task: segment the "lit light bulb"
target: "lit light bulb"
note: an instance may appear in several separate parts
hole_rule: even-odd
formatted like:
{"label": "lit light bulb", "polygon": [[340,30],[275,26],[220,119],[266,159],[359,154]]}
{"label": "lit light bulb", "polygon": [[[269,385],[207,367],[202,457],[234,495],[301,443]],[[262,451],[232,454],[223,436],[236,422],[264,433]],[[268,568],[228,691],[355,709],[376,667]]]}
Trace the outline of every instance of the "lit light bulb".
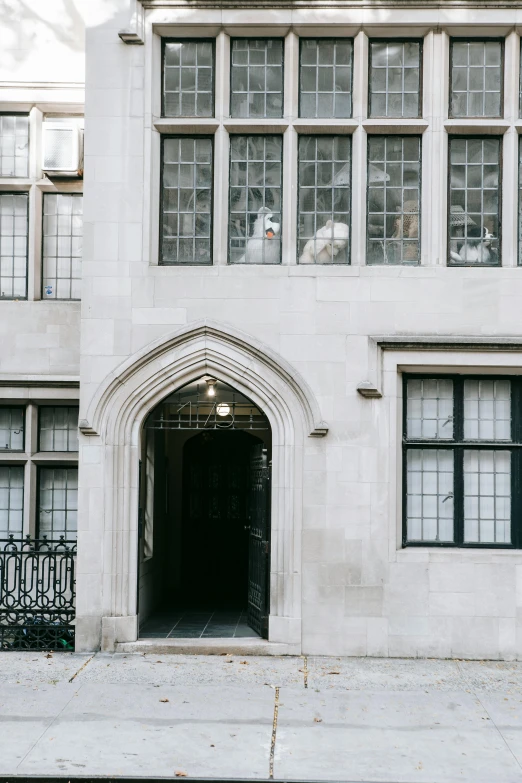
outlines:
{"label": "lit light bulb", "polygon": [[207,389],[207,395],[210,397],[215,397],[215,385],[217,384],[217,380],[213,378],[208,378],[206,379]]}
{"label": "lit light bulb", "polygon": [[218,415],[222,417],[229,415],[230,411],[230,407],[226,403],[222,403],[217,406],[216,410]]}
{"label": "lit light bulb", "polygon": [[208,396],[210,397],[214,397],[215,395],[215,390],[213,386],[209,386],[208,391]]}

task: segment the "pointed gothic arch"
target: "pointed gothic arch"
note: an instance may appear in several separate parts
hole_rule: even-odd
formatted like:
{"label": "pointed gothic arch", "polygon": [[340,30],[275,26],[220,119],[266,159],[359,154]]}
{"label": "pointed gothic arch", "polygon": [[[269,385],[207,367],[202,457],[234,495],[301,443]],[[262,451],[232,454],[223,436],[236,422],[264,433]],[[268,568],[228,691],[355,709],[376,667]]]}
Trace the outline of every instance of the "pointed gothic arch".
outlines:
{"label": "pointed gothic arch", "polygon": [[[231,385],[258,405],[268,418],[272,431],[272,530],[269,641],[285,643],[297,651],[301,642],[301,589],[302,460],[305,438],[326,436],[327,426],[321,419],[317,402],[308,384],[288,362],[260,342],[234,327],[204,319],[153,342],[132,356],[112,372],[98,389],[80,420],[80,431],[101,446],[104,479],[102,568],[100,592],[102,648],[113,649],[116,642],[136,641],[137,635],[136,603],[137,587],[138,470],[140,435],[145,418],[157,404],[175,390],[205,374],[210,374]],[[79,609],[77,623],[80,646],[91,646],[93,618],[84,623]],[[78,582],[88,575],[88,563],[84,563],[79,546]]]}

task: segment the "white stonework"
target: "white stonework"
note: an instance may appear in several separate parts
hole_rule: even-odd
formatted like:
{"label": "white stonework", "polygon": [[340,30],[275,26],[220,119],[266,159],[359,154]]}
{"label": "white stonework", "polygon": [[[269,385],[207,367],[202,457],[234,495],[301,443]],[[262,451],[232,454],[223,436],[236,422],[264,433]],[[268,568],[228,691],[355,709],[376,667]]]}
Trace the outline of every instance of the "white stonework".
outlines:
{"label": "white stonework", "polygon": [[[402,547],[402,376],[403,372],[522,374],[522,267],[517,267],[518,185],[518,86],[522,10],[516,2],[297,2],[249,3],[171,0],[84,0],[60,33],[57,18],[31,2],[31,23],[47,33],[29,38],[22,50],[0,48],[0,109],[44,111],[51,103],[74,112],[83,104],[81,19],[85,25],[85,122],[84,243],[81,324],[78,302],[39,302],[39,272],[30,272],[30,302],[0,302],[0,381],[20,381],[27,377],[80,379],[80,472],[77,605],[77,651],[108,650],[137,640],[138,469],[141,428],[149,411],[170,392],[208,372],[233,386],[260,406],[271,423],[273,442],[272,552],[269,639],[285,651],[325,655],[522,659],[522,549]],[[296,258],[297,158],[289,153],[283,166],[291,185],[284,193],[281,266],[227,265],[228,131],[252,126],[229,121],[225,71],[230,35],[286,37],[285,68],[298,67],[298,36],[351,36],[355,38],[354,112],[343,128],[353,139],[351,266],[297,265]],[[213,120],[194,121],[192,131],[215,134],[214,261],[212,266],[161,266],[158,262],[161,133],[176,133],[184,124],[161,118],[161,36],[217,37],[217,82],[223,87]],[[497,268],[451,268],[446,265],[447,135],[475,132],[503,136],[502,266]],[[423,133],[421,260],[420,266],[370,266],[366,264],[366,135],[391,127],[398,133]],[[505,39],[505,117],[495,121],[448,120],[448,39],[494,35]],[[423,120],[386,122],[367,120],[367,39],[385,36],[424,38]],[[287,82],[284,118],[276,123],[291,154],[298,129],[296,83]],[[313,120],[309,125],[324,134],[332,125]],[[55,15],[70,4],[46,1]],[[57,47],[54,70],[43,54]],[[123,43],[122,30],[144,39]],[[27,188],[38,189],[36,169]],[[14,9],[14,0],[0,0],[1,7]],[[372,397],[357,392],[364,382]]]}

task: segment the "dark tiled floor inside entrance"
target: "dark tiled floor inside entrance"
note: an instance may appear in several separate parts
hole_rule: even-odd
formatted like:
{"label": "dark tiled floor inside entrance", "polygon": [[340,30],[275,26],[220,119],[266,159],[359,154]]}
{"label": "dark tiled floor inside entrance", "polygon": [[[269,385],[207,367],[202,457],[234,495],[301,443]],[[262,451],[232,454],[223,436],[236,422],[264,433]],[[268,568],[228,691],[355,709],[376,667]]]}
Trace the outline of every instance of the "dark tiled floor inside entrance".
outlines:
{"label": "dark tiled floor inside entrance", "polygon": [[258,637],[257,633],[247,624],[246,612],[240,610],[230,611],[177,611],[156,611],[140,628],[139,638],[233,638]]}

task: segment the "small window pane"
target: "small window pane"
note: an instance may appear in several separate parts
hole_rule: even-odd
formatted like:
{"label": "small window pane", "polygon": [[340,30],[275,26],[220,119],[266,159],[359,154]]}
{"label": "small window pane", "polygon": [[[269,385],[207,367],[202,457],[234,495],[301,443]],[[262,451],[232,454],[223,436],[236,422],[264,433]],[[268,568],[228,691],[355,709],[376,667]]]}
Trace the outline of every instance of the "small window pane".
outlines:
{"label": "small window pane", "polygon": [[421,116],[420,97],[420,67],[421,47],[418,41],[375,41],[370,43],[370,117],[417,117]]}
{"label": "small window pane", "polygon": [[511,384],[509,380],[465,380],[464,385],[464,439],[469,440],[511,440]]}
{"label": "small window pane", "polygon": [[24,409],[20,407],[0,407],[0,451],[22,451],[24,447]]}
{"label": "small window pane", "polygon": [[283,41],[279,39],[233,39],[231,49],[231,116],[237,118],[279,118],[283,116]]}
{"label": "small window pane", "polygon": [[57,407],[45,406],[39,409],[39,451],[47,451],[74,452],[78,451],[78,408],[74,407],[56,406]]}
{"label": "small window pane", "polygon": [[300,43],[300,105],[299,116],[305,118],[350,118],[352,113],[351,91],[352,87],[353,45],[352,39],[302,39]]}
{"label": "small window pane", "polygon": [[42,295],[44,299],[79,299],[81,280],[82,246],[83,224],[83,196],[79,194],[44,194],[43,203],[43,266]]}
{"label": "small window pane", "polygon": [[450,194],[449,217],[449,265],[498,265],[500,261],[499,220],[501,191],[500,172],[500,140],[496,138],[476,138],[450,138]]}
{"label": "small window pane", "polygon": [[40,473],[39,502],[39,537],[46,536],[50,539],[56,539],[63,535],[66,539],[76,539],[77,533],[78,485],[78,468],[41,468]]}
{"label": "small window pane", "polygon": [[166,41],[164,48],[164,77],[163,114],[167,117],[213,117],[213,77],[214,65],[213,42],[201,40],[199,41]]}
{"label": "small window pane", "polygon": [[453,439],[453,381],[448,379],[409,379],[407,383],[407,438],[412,439]]}
{"label": "small window pane", "polygon": [[0,197],[0,298],[12,299],[16,298],[25,299],[27,295],[27,278],[28,194],[2,193]]}
{"label": "small window pane", "polygon": [[175,137],[163,139],[162,227],[162,264],[212,264],[211,250],[212,240],[211,225],[212,203],[212,178],[213,174],[212,153],[212,141],[208,138]]}
{"label": "small window pane", "polygon": [[368,141],[368,161],[367,264],[418,264],[420,260],[420,187],[421,165],[421,139],[415,136],[369,136]]}
{"label": "small window pane", "polygon": [[21,536],[23,531],[23,501],[24,479],[24,468],[20,466],[0,466],[0,537],[5,537],[9,535]]}
{"label": "small window pane", "polygon": [[29,149],[29,116],[0,115],[0,177],[28,177]]}
{"label": "small window pane", "polygon": [[468,543],[500,543],[505,544],[511,542],[511,454],[507,451],[467,450],[464,454],[464,541]]}
{"label": "small window pane", "polygon": [[455,117],[498,117],[502,115],[501,97],[502,93],[502,43],[498,41],[452,41],[451,97],[450,116]]}
{"label": "small window pane", "polygon": [[299,136],[299,195],[298,218],[298,241],[299,263],[303,264],[318,263],[349,263],[350,225],[351,144],[350,137],[306,136]]}
{"label": "small window pane", "polygon": [[230,180],[229,197],[230,201],[229,238],[229,263],[279,264],[281,260],[281,201],[282,179],[282,136],[230,136]]}
{"label": "small window pane", "polygon": [[410,542],[432,541],[449,542],[453,541],[454,508],[453,491],[454,460],[452,451],[435,449],[412,449],[407,452],[407,538]]}

